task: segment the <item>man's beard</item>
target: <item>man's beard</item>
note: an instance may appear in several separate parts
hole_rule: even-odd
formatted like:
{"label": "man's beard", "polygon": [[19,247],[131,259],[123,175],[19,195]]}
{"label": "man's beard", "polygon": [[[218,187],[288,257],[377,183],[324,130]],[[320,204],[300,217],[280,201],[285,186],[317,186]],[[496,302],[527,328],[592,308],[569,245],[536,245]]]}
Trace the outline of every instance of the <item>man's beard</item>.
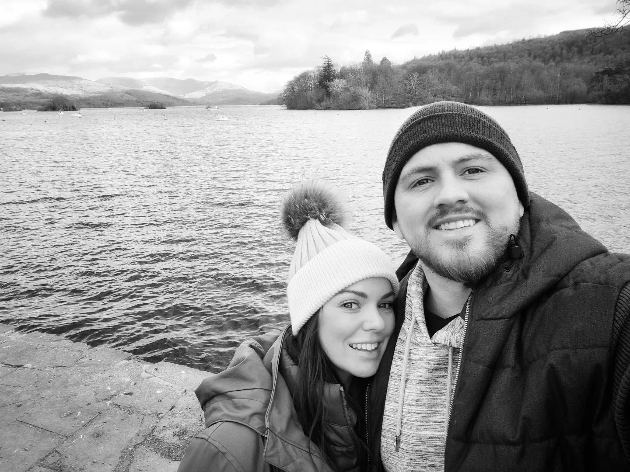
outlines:
{"label": "man's beard", "polygon": [[411,248],[424,266],[440,276],[463,284],[467,286],[472,286],[476,284],[492,272],[506,251],[510,234],[517,234],[520,227],[520,222],[517,215],[512,227],[503,226],[494,227],[489,224],[486,216],[483,212],[475,211],[481,222],[485,222],[488,229],[481,249],[474,249],[470,247],[471,237],[457,241],[446,243],[439,252],[427,241],[416,239],[411,242]]}

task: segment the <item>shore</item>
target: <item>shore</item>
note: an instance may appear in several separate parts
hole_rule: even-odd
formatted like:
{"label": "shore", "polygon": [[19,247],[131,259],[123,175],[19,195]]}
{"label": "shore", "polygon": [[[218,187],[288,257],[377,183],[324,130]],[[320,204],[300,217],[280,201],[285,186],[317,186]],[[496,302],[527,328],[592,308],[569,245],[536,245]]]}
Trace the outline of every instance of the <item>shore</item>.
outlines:
{"label": "shore", "polygon": [[189,441],[203,426],[203,416],[193,390],[209,373],[166,362],[152,364],[140,361],[129,353],[106,347],[92,348],[85,344],[72,342],[61,336],[38,332],[23,333],[6,324],[0,324],[0,470],[10,472],[88,471],[93,472],[175,472]]}

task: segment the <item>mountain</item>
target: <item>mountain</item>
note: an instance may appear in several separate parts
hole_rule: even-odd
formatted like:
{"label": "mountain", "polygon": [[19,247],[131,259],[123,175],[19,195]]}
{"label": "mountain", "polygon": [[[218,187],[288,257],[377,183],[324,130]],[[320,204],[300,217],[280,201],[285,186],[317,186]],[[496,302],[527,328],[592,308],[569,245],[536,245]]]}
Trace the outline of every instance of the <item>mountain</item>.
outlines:
{"label": "mountain", "polygon": [[145,106],[152,102],[160,102],[167,106],[210,104],[214,105],[241,104],[258,104],[274,99],[279,94],[269,94],[254,92],[237,85],[219,81],[199,81],[192,79],[155,78],[147,79],[137,79],[125,77],[108,77],[94,81],[74,76],[61,76],[42,73],[33,75],[21,74],[11,74],[0,77],[0,107],[16,106],[23,108],[39,108],[56,95],[68,96],[78,107],[100,107]]}
{"label": "mountain", "polygon": [[193,104],[216,105],[244,105],[259,104],[276,98],[279,94],[275,93],[270,94],[252,91],[238,85],[220,81],[199,81],[192,79],[179,79],[160,77],[161,78],[137,79],[113,78],[101,79],[97,82],[112,84],[123,84],[127,80],[134,80],[134,89],[158,91],[185,99]]}

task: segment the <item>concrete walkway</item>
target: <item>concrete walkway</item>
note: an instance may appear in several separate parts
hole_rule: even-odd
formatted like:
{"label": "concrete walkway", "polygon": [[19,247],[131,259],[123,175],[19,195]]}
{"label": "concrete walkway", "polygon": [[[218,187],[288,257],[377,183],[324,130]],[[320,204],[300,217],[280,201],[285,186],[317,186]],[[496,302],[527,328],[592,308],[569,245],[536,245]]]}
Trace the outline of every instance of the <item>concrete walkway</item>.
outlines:
{"label": "concrete walkway", "polygon": [[0,324],[0,472],[15,472],[85,471],[94,472],[176,472],[188,442],[203,426],[201,411],[193,391],[209,373],[166,362],[155,364],[146,363],[125,352],[103,347],[91,348],[85,344],[72,342],[60,336],[36,332],[27,334],[14,331],[11,326]]}

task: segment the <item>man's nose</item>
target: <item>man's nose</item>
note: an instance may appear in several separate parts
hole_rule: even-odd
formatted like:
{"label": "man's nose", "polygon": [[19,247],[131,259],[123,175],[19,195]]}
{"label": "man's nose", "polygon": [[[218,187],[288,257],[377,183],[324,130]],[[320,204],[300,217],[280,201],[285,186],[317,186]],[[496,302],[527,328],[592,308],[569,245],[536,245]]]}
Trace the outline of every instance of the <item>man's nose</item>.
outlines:
{"label": "man's nose", "polygon": [[464,203],[468,202],[469,198],[468,192],[465,186],[465,182],[460,179],[457,175],[448,175],[446,176],[442,176],[438,185],[438,192],[434,200],[435,206],[450,206],[459,203]]}

